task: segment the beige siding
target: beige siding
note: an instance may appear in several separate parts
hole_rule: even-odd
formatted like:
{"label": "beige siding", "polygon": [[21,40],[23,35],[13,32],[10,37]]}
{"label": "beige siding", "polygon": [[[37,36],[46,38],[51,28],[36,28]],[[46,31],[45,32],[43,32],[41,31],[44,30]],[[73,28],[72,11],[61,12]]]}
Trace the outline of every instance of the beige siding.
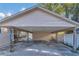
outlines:
{"label": "beige siding", "polygon": [[33,35],[33,40],[41,40],[50,41],[52,38],[52,34],[48,32],[34,32]]}
{"label": "beige siding", "polygon": [[49,41],[53,39],[58,40],[60,42],[64,42],[64,33],[62,34],[58,34],[58,39],[56,39],[56,33],[44,32],[34,32],[33,35],[33,40],[42,40]]}

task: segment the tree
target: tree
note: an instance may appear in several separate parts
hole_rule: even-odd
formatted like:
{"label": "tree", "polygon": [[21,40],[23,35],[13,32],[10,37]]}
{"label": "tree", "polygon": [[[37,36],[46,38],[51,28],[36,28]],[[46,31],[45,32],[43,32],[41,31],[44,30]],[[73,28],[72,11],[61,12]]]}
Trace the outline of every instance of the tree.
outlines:
{"label": "tree", "polygon": [[62,4],[56,3],[44,3],[46,4],[42,3],[44,4],[40,4],[40,6],[47,9],[51,11],[53,11],[59,14],[61,14],[64,10],[62,6],[60,5]]}
{"label": "tree", "polygon": [[68,18],[69,18],[70,15],[72,15],[74,16],[70,19],[77,21],[78,21],[79,17],[79,4],[77,3],[46,3],[44,4],[45,3],[41,4],[41,7],[45,8],[51,11],[53,11],[59,14],[61,14],[65,13],[64,16]]}
{"label": "tree", "polygon": [[63,6],[65,14],[65,17],[69,18],[69,14],[71,14],[73,5],[73,3],[62,3],[64,4],[60,4]]}
{"label": "tree", "polygon": [[73,11],[73,15],[72,20],[79,22],[79,4],[77,2],[75,5],[74,3]]}

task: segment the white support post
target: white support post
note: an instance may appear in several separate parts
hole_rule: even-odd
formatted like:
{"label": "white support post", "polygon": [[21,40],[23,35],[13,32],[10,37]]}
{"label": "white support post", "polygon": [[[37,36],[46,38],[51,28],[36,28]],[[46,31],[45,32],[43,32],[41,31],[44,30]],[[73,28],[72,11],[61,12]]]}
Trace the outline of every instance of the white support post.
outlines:
{"label": "white support post", "polygon": [[58,44],[58,31],[56,34],[56,40]]}
{"label": "white support post", "polygon": [[76,51],[77,47],[77,35],[76,28],[74,28],[73,33],[73,50]]}
{"label": "white support post", "polygon": [[29,32],[27,32],[27,42],[29,42]]}
{"label": "white support post", "polygon": [[9,32],[10,44],[10,52],[13,52],[14,50],[14,45],[13,40],[14,42],[14,37],[13,28],[9,28]]}

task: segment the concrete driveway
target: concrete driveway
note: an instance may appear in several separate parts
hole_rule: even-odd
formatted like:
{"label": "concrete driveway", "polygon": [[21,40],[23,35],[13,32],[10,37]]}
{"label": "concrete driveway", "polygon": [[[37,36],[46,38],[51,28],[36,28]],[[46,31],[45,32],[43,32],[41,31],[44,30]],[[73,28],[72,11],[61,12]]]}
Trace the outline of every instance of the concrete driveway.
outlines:
{"label": "concrete driveway", "polygon": [[15,51],[13,52],[9,52],[9,49],[7,50],[0,51],[0,55],[9,56],[75,56],[79,55],[78,53],[71,52],[71,49],[68,47],[60,43],[58,43],[52,42],[52,43],[48,45],[49,44],[39,43],[33,43],[19,42],[21,43],[17,43],[14,48]]}

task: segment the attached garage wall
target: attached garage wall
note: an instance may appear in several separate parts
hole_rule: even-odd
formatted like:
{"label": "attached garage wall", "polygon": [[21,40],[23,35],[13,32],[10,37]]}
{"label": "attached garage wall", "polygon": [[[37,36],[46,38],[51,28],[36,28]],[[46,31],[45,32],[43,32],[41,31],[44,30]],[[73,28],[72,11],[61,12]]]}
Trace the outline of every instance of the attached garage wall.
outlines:
{"label": "attached garage wall", "polygon": [[33,40],[41,40],[50,41],[52,38],[52,34],[48,32],[34,32],[33,35]]}
{"label": "attached garage wall", "polygon": [[[65,34],[64,39],[65,37],[64,42],[64,43],[68,45],[73,46],[73,33],[69,34]],[[79,34],[77,34],[77,48],[79,48]]]}
{"label": "attached garage wall", "polygon": [[64,32],[62,32],[58,33],[58,39],[56,39],[56,33],[43,32],[34,32],[33,35],[33,40],[42,40],[49,41],[55,39],[53,40],[58,40],[60,42],[64,42]]}
{"label": "attached garage wall", "polygon": [[65,37],[64,42],[64,43],[68,45],[73,46],[73,33],[71,34],[65,34],[64,39]]}

